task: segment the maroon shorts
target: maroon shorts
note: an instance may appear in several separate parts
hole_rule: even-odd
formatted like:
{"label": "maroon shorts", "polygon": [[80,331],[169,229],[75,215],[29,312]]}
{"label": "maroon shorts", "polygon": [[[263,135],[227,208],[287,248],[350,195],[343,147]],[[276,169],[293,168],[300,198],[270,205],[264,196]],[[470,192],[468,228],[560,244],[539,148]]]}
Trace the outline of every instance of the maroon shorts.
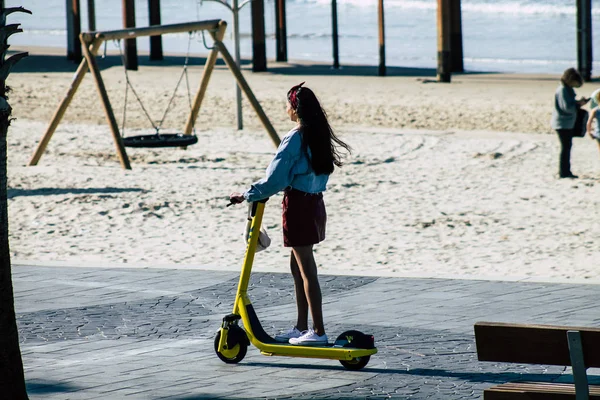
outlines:
{"label": "maroon shorts", "polygon": [[314,194],[307,193],[293,189],[284,191],[282,206],[283,210],[282,214],[283,220],[283,238],[285,247],[294,247],[311,245],[319,243],[325,239],[326,216],[326,212],[322,193]]}

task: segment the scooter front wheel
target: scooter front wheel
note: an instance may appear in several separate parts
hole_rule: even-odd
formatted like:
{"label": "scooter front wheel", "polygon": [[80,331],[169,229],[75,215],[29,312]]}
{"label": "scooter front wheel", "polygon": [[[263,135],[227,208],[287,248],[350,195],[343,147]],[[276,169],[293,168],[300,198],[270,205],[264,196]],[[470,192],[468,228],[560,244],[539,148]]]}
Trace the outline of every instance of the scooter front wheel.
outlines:
{"label": "scooter front wheel", "polygon": [[222,361],[226,363],[231,364],[239,363],[246,355],[248,346],[246,342],[242,340],[237,340],[235,344],[230,348],[220,351],[219,350],[219,346],[221,331],[218,331],[214,341],[214,348],[217,355]]}

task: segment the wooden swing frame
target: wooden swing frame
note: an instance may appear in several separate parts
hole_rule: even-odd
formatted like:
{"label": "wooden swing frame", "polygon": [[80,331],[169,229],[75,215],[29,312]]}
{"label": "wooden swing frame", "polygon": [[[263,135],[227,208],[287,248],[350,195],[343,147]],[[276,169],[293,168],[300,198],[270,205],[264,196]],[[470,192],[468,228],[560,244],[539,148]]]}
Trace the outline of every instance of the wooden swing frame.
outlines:
{"label": "wooden swing frame", "polygon": [[96,59],[96,55],[103,42],[110,40],[130,39],[146,36],[155,36],[163,34],[207,30],[214,40],[214,45],[207,57],[199,87],[195,95],[190,113],[186,122],[183,133],[191,136],[194,123],[197,119],[204,96],[219,53],[234,76],[240,88],[246,95],[250,103],[276,147],[280,144],[280,139],[275,130],[249,86],[236,63],[222,41],[228,24],[222,20],[208,20],[195,22],[108,31],[84,32],[80,34],[84,58],[82,60],[67,92],[54,114],[47,129],[37,147],[28,165],[32,166],[37,165],[51,138],[67,109],[88,70],[92,73],[113,138],[121,165],[125,169],[131,169],[131,167],[114,114]]}

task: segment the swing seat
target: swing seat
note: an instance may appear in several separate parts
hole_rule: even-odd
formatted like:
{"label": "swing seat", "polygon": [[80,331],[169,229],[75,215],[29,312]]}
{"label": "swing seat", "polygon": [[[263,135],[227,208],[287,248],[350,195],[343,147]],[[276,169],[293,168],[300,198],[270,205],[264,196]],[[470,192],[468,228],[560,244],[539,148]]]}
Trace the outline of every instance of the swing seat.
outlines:
{"label": "swing seat", "polygon": [[144,148],[180,147],[183,147],[195,144],[199,141],[196,135],[185,135],[181,133],[175,133],[163,134],[157,133],[157,134],[130,136],[122,138],[123,145],[127,147]]}

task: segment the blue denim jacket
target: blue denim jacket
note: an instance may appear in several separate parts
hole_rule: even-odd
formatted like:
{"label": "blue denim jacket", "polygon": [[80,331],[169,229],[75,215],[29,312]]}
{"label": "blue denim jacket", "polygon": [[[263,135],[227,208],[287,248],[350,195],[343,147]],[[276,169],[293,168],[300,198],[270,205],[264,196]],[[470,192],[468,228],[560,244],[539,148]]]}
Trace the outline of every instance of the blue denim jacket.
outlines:
{"label": "blue denim jacket", "polygon": [[325,191],[329,176],[328,174],[317,175],[313,172],[309,160],[308,156],[302,147],[302,138],[301,133],[298,128],[294,128],[284,137],[279,146],[275,156],[267,168],[265,177],[252,185],[243,195],[247,201],[252,202],[264,199],[269,197],[288,187],[309,193],[317,193]]}

